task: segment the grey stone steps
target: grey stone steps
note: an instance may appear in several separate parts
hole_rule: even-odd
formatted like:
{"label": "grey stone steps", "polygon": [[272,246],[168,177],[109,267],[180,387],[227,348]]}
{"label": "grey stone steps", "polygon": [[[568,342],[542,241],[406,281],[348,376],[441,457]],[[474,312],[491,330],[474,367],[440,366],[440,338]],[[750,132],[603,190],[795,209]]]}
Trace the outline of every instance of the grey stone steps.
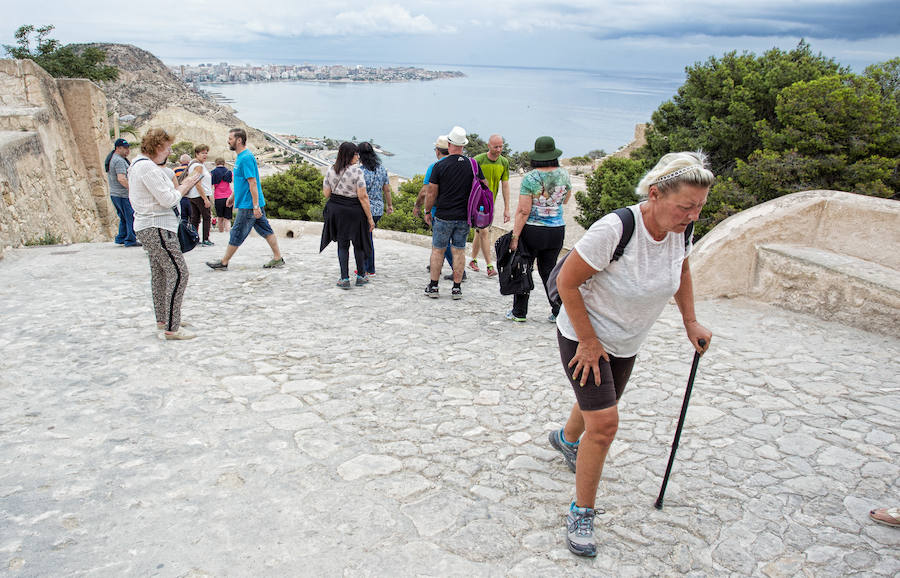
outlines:
{"label": "grey stone steps", "polygon": [[895,333],[900,325],[900,271],[866,260],[813,247],[785,244],[758,245],[755,273],[750,291],[752,297],[796,311],[809,313],[857,327],[882,333]]}

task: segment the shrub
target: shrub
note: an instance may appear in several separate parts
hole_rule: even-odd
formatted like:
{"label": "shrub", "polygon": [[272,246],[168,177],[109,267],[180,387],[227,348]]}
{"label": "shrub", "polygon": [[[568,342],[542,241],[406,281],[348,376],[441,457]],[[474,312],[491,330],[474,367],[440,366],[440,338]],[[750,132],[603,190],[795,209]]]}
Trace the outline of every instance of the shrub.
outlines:
{"label": "shrub", "polygon": [[287,171],[269,177],[263,178],[261,183],[266,200],[268,215],[274,218],[321,221],[325,200],[322,190],[323,177],[315,167],[307,162],[290,165]]}
{"label": "shrub", "polygon": [[385,214],[379,222],[378,227],[383,229],[422,234],[429,234],[429,231],[422,217],[416,217],[413,213],[413,207],[419,191],[423,187],[424,175],[416,175],[415,177],[403,183],[392,197],[392,202],[394,211],[391,215]]}
{"label": "shrub", "polygon": [[589,228],[594,222],[606,214],[618,208],[631,205],[639,201],[634,189],[646,170],[644,162],[623,157],[610,157],[605,161],[591,174],[586,177],[586,191],[580,191],[575,194],[579,209],[579,214],[576,218],[577,222],[585,228]]}

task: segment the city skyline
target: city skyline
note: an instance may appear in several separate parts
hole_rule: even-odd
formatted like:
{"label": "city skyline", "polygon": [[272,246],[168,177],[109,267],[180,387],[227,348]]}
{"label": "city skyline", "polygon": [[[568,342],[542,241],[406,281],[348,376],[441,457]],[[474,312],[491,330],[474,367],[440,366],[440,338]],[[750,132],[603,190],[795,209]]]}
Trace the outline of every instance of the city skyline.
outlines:
{"label": "city skyline", "polygon": [[147,11],[111,10],[108,4],[90,0],[75,4],[54,0],[38,4],[18,3],[5,8],[8,29],[0,29],[0,42],[13,45],[15,28],[24,24],[56,26],[51,36],[64,43],[105,42],[134,44],[170,64],[228,61],[235,64],[264,64],[295,61],[442,66],[510,66],[674,72],[699,61],[734,50],[760,53],[775,46],[789,51],[803,38],[817,51],[859,71],[869,64],[900,56],[900,3],[886,0],[801,0],[789,3],[767,0],[751,3],[692,0],[676,3],[649,0],[615,3],[604,0],[561,0],[550,4],[536,0],[444,3],[433,1],[374,1],[356,8],[348,3],[323,0],[314,4],[291,4],[275,0],[258,0],[250,14],[233,0],[222,0],[214,6],[202,1],[186,1],[168,10]]}

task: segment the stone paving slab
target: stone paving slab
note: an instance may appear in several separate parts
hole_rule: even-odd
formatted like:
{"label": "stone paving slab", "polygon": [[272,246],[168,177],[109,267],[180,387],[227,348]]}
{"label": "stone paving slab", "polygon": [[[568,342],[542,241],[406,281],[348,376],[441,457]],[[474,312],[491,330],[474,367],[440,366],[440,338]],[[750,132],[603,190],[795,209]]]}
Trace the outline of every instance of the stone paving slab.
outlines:
{"label": "stone paving slab", "polygon": [[288,264],[284,270],[262,270],[269,255],[263,241],[251,236],[225,273],[208,270],[202,261],[220,257],[228,238],[214,233],[215,246],[186,254],[191,273],[183,314],[200,336],[191,342],[165,342],[155,330],[144,251],[100,243],[12,250],[0,265],[0,575],[21,576],[463,576],[608,575],[896,576],[900,571],[900,531],[869,522],[869,508],[900,503],[900,341],[744,300],[700,302],[699,317],[716,335],[701,364],[663,511],[652,508],[667,460],[692,355],[673,304],[652,331],[621,403],[621,423],[599,491],[601,552],[595,560],[578,559],[564,548],[563,514],[574,493],[574,477],[545,437],[562,424],[574,399],[562,373],[547,304],[535,294],[528,323],[515,324],[502,318],[511,303],[484,274],[470,274],[463,301],[452,301],[445,281],[439,301],[423,297],[428,249],[377,239],[378,278],[368,287],[339,291],[334,247],[318,255],[318,238],[279,239]]}

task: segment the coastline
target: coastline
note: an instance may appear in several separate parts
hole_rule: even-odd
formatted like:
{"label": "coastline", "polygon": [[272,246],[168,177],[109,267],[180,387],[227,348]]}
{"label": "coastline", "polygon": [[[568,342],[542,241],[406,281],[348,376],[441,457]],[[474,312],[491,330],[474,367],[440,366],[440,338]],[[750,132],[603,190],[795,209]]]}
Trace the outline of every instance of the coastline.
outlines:
{"label": "coastline", "polygon": [[[644,75],[633,77],[551,71],[537,83],[533,76],[518,69],[483,68],[464,71],[468,77],[440,83],[375,83],[318,81],[206,84],[198,86],[221,102],[238,109],[240,118],[252,126],[283,135],[311,135],[323,139],[325,135],[336,141],[373,141],[395,156],[384,155],[385,166],[397,175],[422,174],[434,160],[433,141],[456,124],[483,138],[495,133],[502,134],[512,151],[530,151],[536,137],[546,133],[553,136],[565,159],[583,155],[599,149],[612,152],[633,139],[635,125],[648,120],[653,112],[678,86],[673,80],[672,89]],[[560,84],[570,88],[559,92]]]}

